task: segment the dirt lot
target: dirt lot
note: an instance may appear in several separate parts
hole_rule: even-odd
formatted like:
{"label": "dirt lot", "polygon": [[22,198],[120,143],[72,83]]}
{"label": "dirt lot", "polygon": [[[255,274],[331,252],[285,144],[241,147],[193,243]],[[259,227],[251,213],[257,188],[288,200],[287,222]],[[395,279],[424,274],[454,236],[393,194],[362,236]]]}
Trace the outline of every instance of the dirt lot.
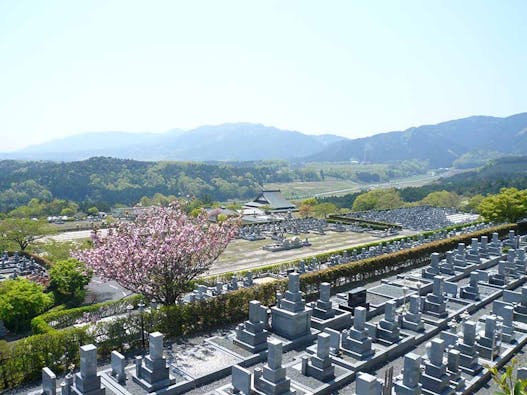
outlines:
{"label": "dirt lot", "polygon": [[398,236],[383,238],[375,237],[367,233],[341,232],[329,232],[325,235],[308,234],[299,236],[303,240],[307,237],[312,244],[311,246],[291,250],[274,252],[263,250],[262,247],[267,244],[271,244],[272,240],[267,239],[257,241],[235,240],[231,242],[225,251],[214,264],[208,274],[219,274],[225,272],[243,270],[310,256],[321,253],[381,240],[387,240],[404,235],[410,235],[416,232],[404,231]]}

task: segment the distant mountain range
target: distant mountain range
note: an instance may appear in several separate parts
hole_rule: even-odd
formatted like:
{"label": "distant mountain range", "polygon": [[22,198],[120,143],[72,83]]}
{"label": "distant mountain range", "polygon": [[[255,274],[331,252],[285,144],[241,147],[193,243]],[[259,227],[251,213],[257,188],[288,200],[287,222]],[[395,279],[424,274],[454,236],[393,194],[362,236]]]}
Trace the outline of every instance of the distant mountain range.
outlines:
{"label": "distant mountain range", "polygon": [[527,154],[527,112],[503,118],[483,116],[476,116],[436,124],[410,128],[406,130],[377,134],[367,138],[351,139],[329,134],[315,136],[252,123],[233,123],[214,126],[204,126],[188,131],[175,129],[162,134],[113,132],[85,133],[33,146],[13,152],[0,154],[1,159],[15,159],[65,161],[82,160],[96,155],[139,160],[250,161],[272,159],[281,159],[308,162],[352,161],[382,163],[415,159],[428,161],[431,167],[450,167],[456,161],[491,158],[502,156]]}
{"label": "distant mountain range", "polygon": [[260,124],[242,123],[231,123],[214,126],[203,126],[187,131],[176,129],[162,133],[91,132],[72,136],[29,147],[9,153],[0,154],[0,158],[9,159],[68,161],[82,160],[96,156],[104,156],[128,159],[155,161],[163,160],[218,161],[247,161],[273,159],[296,159],[320,152],[329,144],[343,140],[343,137],[328,134],[320,135],[308,135],[298,132],[269,127]]}
{"label": "distant mountain range", "polygon": [[305,161],[344,161],[353,160],[380,163],[410,159],[427,160],[431,167],[451,167],[454,161],[461,159],[471,153],[476,153],[481,157],[488,156],[493,158],[499,156],[527,154],[527,112],[503,118],[484,116],[475,116],[436,124],[411,128],[404,131],[382,133],[370,137],[343,141],[331,144],[320,152],[307,157]]}

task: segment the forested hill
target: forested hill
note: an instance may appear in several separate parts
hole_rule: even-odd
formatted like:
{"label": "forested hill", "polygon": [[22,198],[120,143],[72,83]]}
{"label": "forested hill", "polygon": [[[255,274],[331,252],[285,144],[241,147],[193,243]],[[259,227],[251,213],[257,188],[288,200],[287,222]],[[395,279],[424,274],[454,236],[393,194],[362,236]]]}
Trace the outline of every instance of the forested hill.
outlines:
{"label": "forested hill", "polygon": [[82,160],[96,156],[103,156],[151,161],[168,160],[217,161],[243,161],[299,158],[318,152],[331,143],[345,139],[346,138],[329,134],[319,135],[307,135],[299,132],[280,129],[257,124],[245,123],[229,123],[215,126],[202,126],[192,130],[184,131],[176,129],[163,133],[135,133],[115,132],[85,133],[28,147],[11,153],[0,153],[0,158],[9,159],[46,160],[67,161]]}
{"label": "forested hill", "polygon": [[378,134],[371,137],[337,142],[330,145],[319,153],[306,157],[307,161],[346,161],[350,160],[365,161],[376,163],[384,163],[400,160],[427,160],[432,167],[451,167],[455,161],[462,162],[477,157],[481,160],[480,164],[484,163],[486,159],[509,155],[527,155],[527,112],[504,118],[481,116],[477,116],[430,125],[421,126],[401,131]]}
{"label": "forested hill", "polygon": [[501,188],[505,188],[514,187],[520,189],[527,189],[527,156],[512,156],[497,159],[490,162],[478,169],[464,172],[447,178],[442,178],[432,183],[419,187],[410,187],[400,190],[401,196],[405,201],[414,202],[422,199],[431,192],[445,190],[466,196],[494,194],[498,193]]}
{"label": "forested hill", "polygon": [[268,180],[276,181],[287,180],[288,175],[280,174],[280,166],[270,163],[262,166],[242,167],[194,163],[168,162],[146,162],[99,157],[77,162],[42,162],[0,161],[0,211],[5,212],[24,204],[33,198],[44,200],[57,199],[67,199],[81,204],[102,203],[106,207],[119,203],[128,205],[135,204],[144,196],[153,196],[156,192],[166,195],[208,197],[216,200],[225,200],[229,198],[252,198],[261,188],[261,184]]}
{"label": "forested hill", "polygon": [[[450,177],[440,179],[432,183],[417,187],[406,187],[398,190],[403,201],[408,202],[416,202],[422,200],[430,193],[444,190],[466,196],[495,194],[499,192],[501,188],[508,188],[513,187],[519,189],[527,189],[527,156],[514,156],[496,159],[478,169],[464,172]],[[348,208],[352,206],[354,201],[357,196],[365,191],[362,191],[341,196],[331,196],[317,199],[321,202],[332,203],[340,207]]]}

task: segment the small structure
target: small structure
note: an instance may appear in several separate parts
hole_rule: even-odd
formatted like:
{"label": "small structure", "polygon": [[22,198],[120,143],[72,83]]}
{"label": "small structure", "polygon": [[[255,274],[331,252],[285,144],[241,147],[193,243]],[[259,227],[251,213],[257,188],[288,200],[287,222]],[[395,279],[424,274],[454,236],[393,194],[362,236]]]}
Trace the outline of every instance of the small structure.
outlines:
{"label": "small structure", "polygon": [[499,355],[501,346],[501,340],[497,333],[497,321],[496,316],[490,315],[485,317],[485,323],[484,330],[480,332],[477,341],[477,347],[480,357],[492,361],[495,357]]}
{"label": "small structure", "polygon": [[259,301],[254,300],[249,303],[249,319],[236,327],[236,338],[232,341],[236,344],[254,353],[264,350],[267,346],[267,339],[268,333],[266,329],[267,313],[267,308],[261,305]]}
{"label": "small structure", "polygon": [[311,323],[310,318],[312,310],[306,307],[300,291],[300,276],[297,272],[288,274],[288,289],[285,293],[285,296],[280,300],[279,305],[271,307],[272,321],[272,330],[273,332],[290,340],[298,339],[311,334]]}
{"label": "small structure", "polygon": [[447,373],[447,367],[443,362],[443,356],[445,349],[445,341],[438,339],[433,339],[427,346],[429,345],[428,352],[428,360],[424,362],[424,371],[421,376],[420,381],[422,385],[422,389],[427,391],[427,393],[445,395],[450,395],[455,393],[449,386],[450,382],[449,376]]}
{"label": "small structure", "polygon": [[295,395],[297,391],[290,391],[290,379],[286,375],[286,369],[282,365],[282,343],[274,339],[270,339],[268,342],[268,355],[267,364],[261,369],[258,368],[254,370],[254,386],[257,394],[268,395]]}
{"label": "small structure", "polygon": [[378,379],[375,376],[362,372],[358,374],[356,382],[356,391],[355,395],[383,395],[383,383]]}
{"label": "small structure", "polygon": [[106,393],[105,389],[101,384],[101,377],[97,375],[97,349],[94,345],[90,344],[80,347],[80,372],[76,373],[74,377],[74,384],[70,391],[79,395],[103,395]]}
{"label": "small structure", "polygon": [[405,329],[409,329],[413,331],[418,332],[424,331],[424,324],[421,318],[421,297],[417,295],[409,295],[409,310],[404,312],[401,319],[401,326]]}
{"label": "small structure", "polygon": [[358,360],[365,360],[373,356],[375,351],[372,348],[372,338],[368,336],[368,332],[365,327],[366,319],[366,309],[362,307],[357,307],[355,310],[353,326],[348,330],[343,330],[342,346],[343,352],[353,357]]}
{"label": "small structure", "polygon": [[478,273],[474,272],[470,273],[470,281],[468,285],[460,288],[460,297],[463,298],[478,301],[476,300],[480,300],[478,281],[479,281],[479,277]]}
{"label": "small structure", "polygon": [[163,335],[159,332],[154,332],[149,334],[149,354],[145,357],[136,357],[136,365],[135,374],[132,374],[133,380],[136,382],[149,392],[152,392],[168,386],[173,383],[169,376],[169,370],[167,366],[166,360],[163,355]]}
{"label": "small structure", "polygon": [[314,377],[321,381],[328,381],[335,377],[334,370],[335,370],[330,357],[330,344],[331,336],[325,332],[318,334],[318,338],[316,351],[316,355],[311,356],[310,358],[304,357],[302,361],[302,373],[305,375]]}
{"label": "small structure", "polygon": [[421,357],[413,353],[410,353],[404,356],[402,380],[397,381],[394,387],[396,395],[417,395],[421,394],[420,373]]}
{"label": "small structure", "polygon": [[42,395],[56,395],[57,386],[56,385],[56,380],[57,382],[56,375],[48,368],[46,367],[42,369]]}
{"label": "small structure", "polygon": [[123,384],[126,380],[126,375],[125,371],[126,363],[125,357],[117,351],[112,351],[111,356],[111,375],[117,382]]}
{"label": "small structure", "polygon": [[312,304],[313,310],[311,321],[312,327],[319,330],[323,330],[326,328],[338,329],[339,330],[347,328],[351,325],[351,313],[343,310],[334,308],[330,299],[330,283],[320,283],[320,297],[316,302]]}
{"label": "small structure", "polygon": [[399,342],[400,338],[400,334],[398,321],[396,318],[396,302],[390,300],[385,303],[385,314],[383,319],[381,319],[377,325],[376,332],[377,341],[384,344],[389,345]]}
{"label": "small structure", "polygon": [[443,318],[448,316],[446,308],[446,302],[444,296],[444,280],[442,276],[435,276],[433,280],[433,292],[427,295],[424,301],[423,310],[425,313],[433,316]]}
{"label": "small structure", "polygon": [[456,349],[460,352],[459,357],[459,361],[460,369],[469,374],[474,376],[482,370],[482,367],[477,360],[479,355],[476,349],[476,323],[470,320],[463,323],[463,339],[456,344]]}

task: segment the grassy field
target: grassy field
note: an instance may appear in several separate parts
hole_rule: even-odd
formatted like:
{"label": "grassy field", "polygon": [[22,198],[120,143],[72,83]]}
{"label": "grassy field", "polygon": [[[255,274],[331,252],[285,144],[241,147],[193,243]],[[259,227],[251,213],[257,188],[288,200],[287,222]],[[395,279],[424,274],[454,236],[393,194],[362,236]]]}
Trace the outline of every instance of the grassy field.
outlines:
{"label": "grassy field", "polygon": [[325,180],[327,181],[311,182],[274,183],[265,185],[265,189],[280,189],[285,198],[290,199],[303,199],[334,191],[342,191],[341,194],[349,193],[361,190],[366,186],[352,181],[332,180]]}
{"label": "grassy field", "polygon": [[285,198],[294,200],[327,195],[332,196],[339,196],[368,189],[387,188],[393,187],[398,188],[421,186],[443,177],[444,177],[452,174],[443,173],[441,174],[427,174],[417,175],[410,177],[402,178],[380,183],[359,183],[351,181],[330,180],[315,182],[270,183],[265,185],[265,189],[280,189]]}

